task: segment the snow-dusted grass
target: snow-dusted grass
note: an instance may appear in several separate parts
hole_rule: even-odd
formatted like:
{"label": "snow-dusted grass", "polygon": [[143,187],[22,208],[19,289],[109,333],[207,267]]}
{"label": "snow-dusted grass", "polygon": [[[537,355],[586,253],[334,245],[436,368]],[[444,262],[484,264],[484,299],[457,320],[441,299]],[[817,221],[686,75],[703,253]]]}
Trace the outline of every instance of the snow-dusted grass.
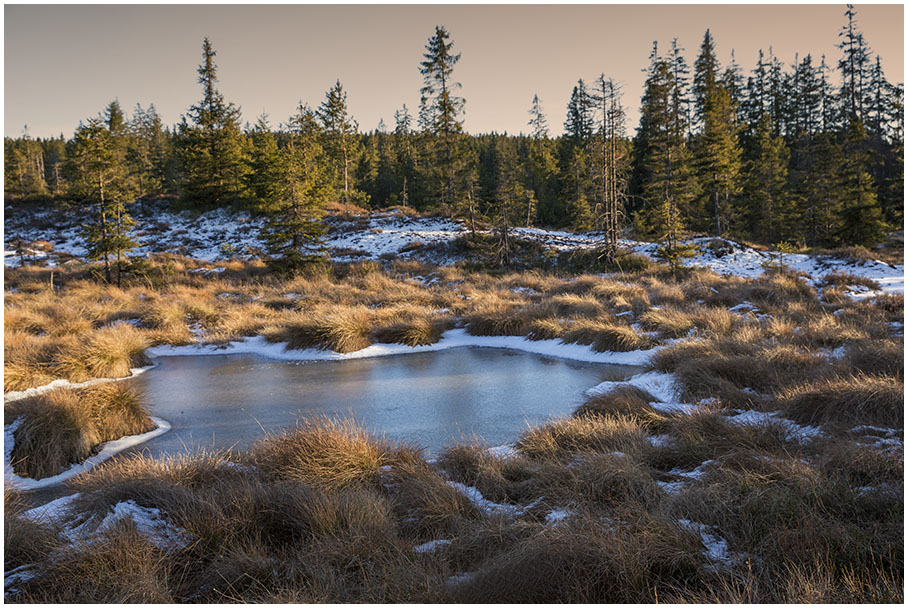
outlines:
{"label": "snow-dusted grass", "polygon": [[[286,602],[576,601],[591,602],[720,601],[899,601],[901,597],[903,434],[897,401],[902,397],[903,298],[898,294],[857,300],[847,294],[868,282],[839,274],[825,281],[778,271],[755,278],[722,277],[697,268],[674,276],[655,268],[617,275],[566,277],[539,272],[486,274],[404,260],[385,266],[355,264],[281,282],[256,263],[217,262],[220,272],[181,257],[152,261],[150,279],[103,290],[73,267],[56,270],[64,288],[48,293],[49,271],[29,268],[8,271],[7,332],[21,344],[7,353],[7,366],[41,363],[47,384],[61,367],[50,342],[84,341],[104,326],[123,322],[154,345],[145,355],[254,353],[285,360],[348,359],[467,347],[509,348],[580,361],[653,365],[623,382],[602,382],[573,416],[526,430],[513,446],[453,445],[430,464],[411,446],[395,446],[346,423],[322,421],[270,438],[243,454],[195,454],[163,463],[137,457],[113,459],[69,481],[79,496],[47,508],[92,527],[115,515],[83,552],[63,533],[35,553],[21,549],[29,533],[19,533],[6,570],[18,601],[263,601]],[[593,332],[613,329],[643,340],[645,348],[618,353],[611,343],[598,353]],[[22,517],[10,511],[20,530],[41,525],[38,511]],[[351,248],[378,247],[383,231],[368,241],[347,244]],[[160,542],[164,524],[181,542]],[[550,241],[566,248],[575,235],[563,234]]]}

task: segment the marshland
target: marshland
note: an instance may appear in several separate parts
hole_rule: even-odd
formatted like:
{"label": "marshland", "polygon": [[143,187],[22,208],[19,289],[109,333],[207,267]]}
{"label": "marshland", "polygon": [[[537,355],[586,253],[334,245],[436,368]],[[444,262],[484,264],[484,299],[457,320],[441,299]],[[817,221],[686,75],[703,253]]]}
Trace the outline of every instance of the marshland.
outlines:
{"label": "marshland", "polygon": [[[388,110],[384,80],[363,93],[363,76],[350,75],[350,94],[338,78],[314,107],[300,100],[287,120],[272,123],[264,112],[253,125],[225,94],[243,96],[236,74],[286,106],[271,85],[289,78],[231,54],[265,16],[272,35],[255,43],[294,66],[317,56],[341,74],[353,62],[318,50],[292,59],[326,32],[319,19],[374,31],[380,22],[409,32],[404,20],[386,21],[399,7],[219,7],[223,27],[242,27],[219,41],[224,71],[195,7],[106,7],[85,28],[127,19],[134,38],[164,16],[202,39],[201,98],[168,127],[155,105],[126,112],[116,97],[98,115],[80,119],[71,138],[33,136],[29,130],[4,139],[4,600],[11,603],[894,603],[904,602],[904,258],[903,95],[898,66],[873,57],[868,38],[887,44],[904,37],[888,7],[867,7],[867,37],[853,7],[774,7],[799,24],[807,13],[839,20],[838,64],[798,53],[789,67],[772,51],[744,48],[758,60],[747,74],[707,28],[689,65],[679,39],[626,52],[613,38],[574,32],[639,8],[614,7],[446,7],[512,37],[515,10],[553,27],[571,14],[570,35],[605,57],[649,57],[649,66],[571,83],[563,134],[548,122],[539,94],[517,114],[508,102],[511,85],[482,92],[480,31],[457,39],[441,24],[411,57],[422,81],[416,118],[405,104],[369,132],[352,117]],[[8,117],[50,114],[63,120],[69,108],[41,106],[60,93],[29,94],[87,69],[136,57],[132,38],[102,60],[78,43],[55,55],[59,78],[7,82]],[[100,10],[93,7],[9,7],[6,48],[27,63],[35,60],[33,37]],[[726,44],[757,29],[759,7],[679,7],[659,7],[690,38],[682,8],[708,20],[730,14]],[[157,49],[162,65],[196,62],[173,44]],[[384,67],[369,72],[393,80],[384,46],[367,50]],[[635,38],[650,40],[641,18],[624,23]],[[796,40],[813,53],[829,41],[810,42],[808,27]],[[66,96],[84,116],[80,82]],[[95,87],[111,98],[126,79]],[[466,90],[478,118],[465,119]]]}
{"label": "marshland", "polygon": [[[896,601],[902,594],[903,297],[890,294],[859,300],[843,295],[851,286],[870,282],[839,273],[823,279],[817,288],[790,270],[773,269],[756,278],[722,277],[698,267],[679,271],[638,260],[638,270],[580,276],[556,271],[482,271],[408,261],[335,264],[288,280],[275,277],[262,262],[227,262],[222,273],[204,275],[197,260],[159,254],[119,288],[96,281],[92,264],[8,269],[5,315],[5,390],[127,376],[157,352],[164,366],[197,352],[252,342],[265,354],[271,346],[297,360],[379,347],[426,348],[451,336],[504,337],[534,346],[582,345],[591,354],[646,351],[634,373],[603,380],[567,415],[509,429],[506,449],[469,435],[426,454],[425,441],[388,440],[380,423],[367,428],[353,417],[308,415],[265,433],[248,417],[247,432],[256,437],[241,449],[200,445],[156,457],[138,447],[65,482],[65,500],[33,511],[27,494],[6,487],[6,571],[29,573],[14,583],[15,597],[31,601],[602,601]],[[73,388],[65,386],[6,403],[7,421],[18,418],[9,463],[17,477],[50,477],[87,458],[105,441],[151,430],[156,409],[135,385],[163,370],[150,369],[132,380]],[[269,388],[256,386],[249,406],[270,404]],[[361,365],[367,358],[308,364]],[[116,518],[126,505],[138,513]]]}

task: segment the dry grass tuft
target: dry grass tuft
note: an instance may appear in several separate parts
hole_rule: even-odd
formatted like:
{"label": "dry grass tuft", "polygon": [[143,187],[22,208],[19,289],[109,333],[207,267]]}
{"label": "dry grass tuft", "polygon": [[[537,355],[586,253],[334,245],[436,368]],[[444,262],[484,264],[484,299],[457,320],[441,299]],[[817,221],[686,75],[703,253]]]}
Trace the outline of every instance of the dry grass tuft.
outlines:
{"label": "dry grass tuft", "polygon": [[590,452],[609,453],[617,451],[634,456],[642,454],[649,446],[643,427],[636,419],[624,416],[606,418],[600,417],[568,418],[528,430],[517,441],[516,448],[527,457],[538,459],[570,460],[575,454]]}
{"label": "dry grass tuft", "polygon": [[884,376],[857,375],[844,377],[839,376],[797,386],[786,391],[781,398],[781,403],[788,417],[803,423],[836,423],[853,425],[866,424],[902,428],[904,419],[904,386],[900,379]]}
{"label": "dry grass tuft", "polygon": [[257,443],[249,453],[249,462],[278,478],[298,481],[309,484],[330,487],[340,487],[375,482],[381,467],[392,462],[394,454],[392,446],[383,440],[372,436],[352,420],[335,421],[324,417],[302,421],[295,427],[281,434],[271,435]]}
{"label": "dry grass tuft", "polygon": [[147,432],[154,427],[136,392],[121,383],[110,383],[79,390],[59,389],[15,402],[6,406],[7,420],[23,417],[23,421],[13,435],[15,444],[11,458],[14,471],[21,476],[39,479],[57,474],[69,466],[80,462],[89,456],[97,445],[120,437]]}
{"label": "dry grass tuft", "polygon": [[571,325],[569,330],[563,335],[563,340],[568,343],[575,343],[587,345],[597,352],[625,352],[644,349],[649,347],[653,344],[646,338],[638,334],[630,327],[612,324],[606,321],[597,321],[579,320]]}
{"label": "dry grass tuft", "polygon": [[278,332],[268,336],[270,340],[287,342],[286,349],[291,350],[314,348],[332,350],[339,353],[348,353],[363,349],[372,344],[369,336],[372,329],[372,315],[367,308],[360,306],[337,308],[326,311],[302,312],[297,314],[294,320],[288,321]]}
{"label": "dry grass tuft", "polygon": [[605,394],[593,396],[575,410],[574,416],[579,417],[597,416],[606,417],[618,417],[625,416],[635,418],[643,427],[654,431],[663,427],[668,419],[667,416],[649,404],[658,400],[648,393],[632,385],[620,386]]}

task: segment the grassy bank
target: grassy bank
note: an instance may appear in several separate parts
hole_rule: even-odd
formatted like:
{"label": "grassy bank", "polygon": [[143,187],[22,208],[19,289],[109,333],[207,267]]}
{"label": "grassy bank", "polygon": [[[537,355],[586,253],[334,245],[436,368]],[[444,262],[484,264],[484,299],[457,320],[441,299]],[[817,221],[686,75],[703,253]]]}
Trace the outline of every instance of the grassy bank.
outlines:
{"label": "grassy bank", "polygon": [[[405,262],[343,265],[293,280],[277,280],[256,263],[232,263],[213,273],[188,259],[160,256],[122,289],[97,284],[85,266],[56,271],[52,290],[48,270],[34,268],[8,270],[5,326],[7,391],[54,380],[123,375],[142,362],[144,344],[218,343],[258,334],[293,348],[325,348],[347,353],[375,343],[430,344],[450,327],[463,326],[473,335],[513,335],[583,344],[601,352],[665,346],[651,361],[654,372],[670,374],[687,409],[670,407],[639,386],[623,385],[590,398],[573,416],[525,431],[509,455],[478,445],[452,445],[430,464],[417,447],[391,444],[343,421],[309,421],[283,435],[269,436],[244,453],[196,454],[173,460],[116,459],[68,483],[81,493],[68,519],[38,522],[21,518],[21,500],[6,492],[6,570],[23,567],[32,577],[15,583],[13,600],[37,602],[818,602],[901,602],[903,598],[903,301],[901,295],[854,301],[843,292],[863,280],[839,275],[816,288],[794,273],[777,271],[755,279],[720,277],[703,269],[674,274],[655,266],[618,274],[573,276],[533,272],[491,273]],[[139,401],[120,383],[96,387],[115,406],[74,407],[75,393],[56,392],[6,406],[6,415],[20,413],[37,430],[37,420],[74,420],[77,431],[53,441],[64,448],[37,464],[45,445],[40,430],[16,439],[17,472],[41,476],[108,434],[131,434],[142,425]],[[156,512],[174,531],[166,544],[129,518],[104,526],[82,542],[70,543],[76,523],[86,535],[124,504]]]}

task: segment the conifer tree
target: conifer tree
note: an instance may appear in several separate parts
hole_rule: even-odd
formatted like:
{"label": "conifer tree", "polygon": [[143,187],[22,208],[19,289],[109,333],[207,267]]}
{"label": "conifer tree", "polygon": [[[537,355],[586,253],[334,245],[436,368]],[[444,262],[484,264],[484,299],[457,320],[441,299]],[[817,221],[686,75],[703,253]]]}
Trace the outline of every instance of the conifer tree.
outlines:
{"label": "conifer tree", "polygon": [[548,130],[547,121],[540,101],[538,95],[534,95],[532,102],[532,106],[529,112],[531,116],[530,120],[528,124],[531,128],[531,137],[535,140],[547,139],[549,134]]}
{"label": "conifer tree", "polygon": [[870,246],[877,244],[887,231],[873,179],[866,169],[869,153],[867,147],[868,137],[861,121],[856,116],[850,123],[846,141],[846,156],[844,165],[840,171],[842,195],[845,202],[841,217],[841,224],[835,236],[838,242],[845,244],[855,244]]}
{"label": "conifer tree", "polygon": [[583,145],[592,137],[594,126],[593,110],[595,106],[595,102],[589,92],[582,77],[573,90],[567,109],[567,115],[564,125],[566,136],[575,145]]}
{"label": "conifer tree", "polygon": [[720,236],[728,230],[731,210],[731,199],[740,190],[739,177],[741,165],[741,151],[738,141],[737,112],[732,103],[731,95],[718,79],[719,69],[712,37],[707,29],[695,67],[694,88],[695,114],[700,129],[696,139],[695,156],[700,192],[700,208],[704,211],[712,207],[715,235]]}
{"label": "conifer tree", "polygon": [[654,43],[643,97],[641,101],[641,120],[634,142],[634,191],[646,204],[635,211],[634,221],[637,232],[642,235],[663,235],[667,230],[665,222],[670,221],[676,226],[675,220],[684,216],[693,197],[690,169],[690,152],[686,143],[688,128],[685,108],[686,91],[678,91],[685,83],[677,58],[670,60],[658,55],[658,46]]}
{"label": "conifer tree", "polygon": [[338,79],[334,86],[327,91],[325,99],[319,108],[318,115],[321,121],[328,144],[327,148],[335,172],[337,187],[342,193],[342,199],[345,206],[354,199],[360,203],[365,203],[361,192],[355,191],[351,184],[350,168],[362,152],[362,144],[358,134],[358,123],[348,114],[347,95]]}
{"label": "conifer tree", "polygon": [[462,55],[453,51],[453,42],[449,40],[450,35],[444,26],[436,26],[434,35],[429,38],[419,70],[424,79],[424,84],[420,91],[421,95],[421,107],[420,116],[422,128],[436,139],[434,159],[438,165],[440,182],[443,186],[442,203],[450,208],[454,205],[456,198],[456,181],[459,165],[463,160],[458,155],[458,145],[463,125],[462,115],[466,101],[455,93],[461,88],[461,84],[453,80],[453,70]]}
{"label": "conifer tree", "polygon": [[[788,149],[782,136],[772,136],[771,118],[765,113],[754,139],[754,152],[746,163],[745,180],[743,190],[745,225],[749,235],[766,243],[775,243],[782,239],[789,240],[792,234],[780,234],[779,229],[786,225],[794,224],[794,217],[785,217],[790,213],[786,196],[786,190],[788,174]],[[779,222],[784,216],[787,222]]]}
{"label": "conifer tree", "polygon": [[549,137],[546,117],[538,95],[534,95],[530,112],[531,118],[528,124],[531,128],[531,138],[528,143],[526,175],[526,182],[536,206],[531,215],[528,208],[527,226],[532,225],[537,218],[547,224],[554,224],[558,223],[557,194],[558,167],[554,152],[554,143]]}
{"label": "conifer tree", "polygon": [[214,62],[215,52],[207,37],[203,40],[203,60],[198,69],[199,81],[203,89],[202,101],[191,107],[178,126],[177,150],[181,175],[181,193],[185,199],[203,206],[211,206],[239,200],[242,195],[247,153],[246,142],[241,129],[241,111],[232,102],[228,103],[217,88],[217,67]]}
{"label": "conifer tree", "polygon": [[80,124],[74,135],[69,167],[73,195],[92,207],[91,223],[83,225],[83,231],[88,247],[88,258],[104,261],[105,281],[112,282],[111,257],[115,259],[117,271],[117,284],[121,283],[123,255],[137,245],[130,233],[135,223],[126,210],[125,204],[134,194],[123,160],[125,153],[125,142],[122,136],[110,130],[110,125],[118,130],[119,125],[116,121],[118,105],[110,104],[107,117],[99,116]]}
{"label": "conifer tree", "polygon": [[[324,205],[330,195],[324,151],[320,143],[323,134],[316,115],[308,106],[300,103],[296,113],[288,121],[287,143],[279,152],[280,179],[274,184],[275,188],[266,188],[264,192],[267,196],[260,200],[261,210],[268,215],[262,233],[270,257],[269,265],[277,271],[292,274],[309,264],[321,258],[321,237],[324,233],[324,227],[320,220],[324,212]],[[272,145],[265,142],[261,148],[268,149]]]}

